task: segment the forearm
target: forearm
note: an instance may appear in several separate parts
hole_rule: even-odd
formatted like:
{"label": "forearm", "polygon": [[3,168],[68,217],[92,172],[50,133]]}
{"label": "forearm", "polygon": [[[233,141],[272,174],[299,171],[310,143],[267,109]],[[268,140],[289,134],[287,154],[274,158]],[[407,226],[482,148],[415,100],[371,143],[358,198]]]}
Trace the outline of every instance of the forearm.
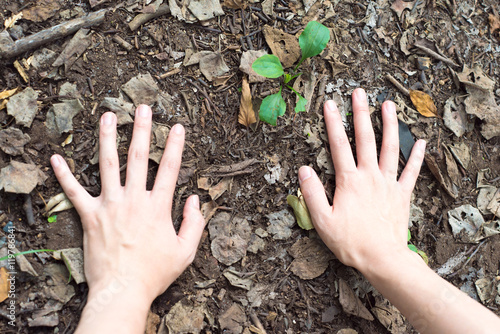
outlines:
{"label": "forearm", "polygon": [[84,309],[76,332],[77,334],[96,333],[122,333],[126,334],[139,333],[144,333],[147,315],[151,305],[151,301],[136,289],[126,287],[122,289],[112,287],[95,291],[90,291],[88,296],[87,303]]}
{"label": "forearm", "polygon": [[375,288],[394,304],[408,319],[417,330],[422,333],[490,333],[497,332],[500,328],[500,321],[497,316],[433,272],[424,262],[409,251],[398,254],[393,254],[385,259],[381,259],[378,263],[371,263],[362,272]]}

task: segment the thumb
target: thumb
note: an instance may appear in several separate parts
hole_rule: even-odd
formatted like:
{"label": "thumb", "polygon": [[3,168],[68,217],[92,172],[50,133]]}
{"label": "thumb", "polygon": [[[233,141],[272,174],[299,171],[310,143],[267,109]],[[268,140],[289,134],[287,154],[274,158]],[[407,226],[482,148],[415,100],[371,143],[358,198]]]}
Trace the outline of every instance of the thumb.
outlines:
{"label": "thumb", "polygon": [[183,214],[184,219],[183,220],[178,235],[180,242],[189,254],[189,263],[191,263],[194,257],[205,226],[205,220],[200,210],[199,199],[198,195],[193,195],[188,198],[184,207]]}
{"label": "thumb", "polygon": [[299,169],[299,178],[301,190],[310,213],[313,222],[315,226],[322,223],[325,213],[329,212],[331,208],[328,202],[323,185],[313,169],[307,166],[304,166]]}

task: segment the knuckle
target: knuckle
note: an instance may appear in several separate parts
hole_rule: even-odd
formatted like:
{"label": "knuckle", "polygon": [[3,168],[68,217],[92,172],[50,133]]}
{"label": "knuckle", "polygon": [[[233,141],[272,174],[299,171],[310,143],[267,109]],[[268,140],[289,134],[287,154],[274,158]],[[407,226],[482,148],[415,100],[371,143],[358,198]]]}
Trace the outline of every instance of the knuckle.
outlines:
{"label": "knuckle", "polygon": [[176,160],[170,159],[166,159],[163,163],[165,169],[170,171],[175,170],[177,170],[179,167],[179,162]]}
{"label": "knuckle", "polygon": [[117,167],[118,166],[118,162],[116,159],[108,157],[100,159],[100,163],[103,168],[106,169],[112,169]]}
{"label": "knuckle", "polygon": [[399,145],[394,143],[385,143],[383,149],[390,154],[394,155],[398,155],[399,153]]}
{"label": "knuckle", "polygon": [[375,137],[373,133],[371,132],[361,132],[356,134],[356,141],[359,143],[364,143],[371,144],[375,142]]}
{"label": "knuckle", "polygon": [[134,160],[141,161],[147,160],[149,157],[149,150],[145,150],[134,147],[130,147],[129,152],[129,157]]}
{"label": "knuckle", "polygon": [[330,145],[331,144],[333,147],[337,148],[349,145],[349,142],[347,137],[345,136],[332,136]]}

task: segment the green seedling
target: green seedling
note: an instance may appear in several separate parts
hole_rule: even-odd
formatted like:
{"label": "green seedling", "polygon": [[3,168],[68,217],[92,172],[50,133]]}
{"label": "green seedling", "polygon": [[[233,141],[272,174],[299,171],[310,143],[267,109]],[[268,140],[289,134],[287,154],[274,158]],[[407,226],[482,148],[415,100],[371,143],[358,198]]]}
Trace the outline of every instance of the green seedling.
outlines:
{"label": "green seedling", "polygon": [[57,215],[51,215],[53,216],[49,216],[47,219],[48,223],[53,223],[57,221]]}
{"label": "green seedling", "polygon": [[[299,37],[299,44],[302,53],[302,57],[291,73],[285,73],[282,65],[278,57],[274,55],[265,55],[255,60],[252,65],[252,69],[259,75],[269,78],[278,78],[283,76],[283,84],[296,94],[299,100],[294,109],[296,113],[304,111],[308,101],[289,85],[290,82],[302,74],[297,72],[299,67],[305,59],[318,55],[323,51],[330,39],[330,33],[328,28],[316,21],[310,21]],[[276,126],[278,116],[284,115],[286,108],[286,104],[282,96],[283,85],[282,84],[278,93],[270,95],[263,99],[259,113],[259,118],[266,123]]]}
{"label": "green seedling", "polygon": [[428,265],[428,257],[425,252],[424,252],[420,250],[414,245],[411,242],[410,244],[411,234],[409,228],[408,231],[408,235],[407,240],[408,244],[408,248],[412,251],[416,253],[421,256],[425,263]]}
{"label": "green seedling", "polygon": [[309,211],[305,202],[304,198],[301,193],[300,189],[298,189],[297,194],[299,196],[289,195],[287,197],[287,203],[293,208],[296,219],[298,224],[301,228],[306,230],[310,230],[314,228],[310,215]]}

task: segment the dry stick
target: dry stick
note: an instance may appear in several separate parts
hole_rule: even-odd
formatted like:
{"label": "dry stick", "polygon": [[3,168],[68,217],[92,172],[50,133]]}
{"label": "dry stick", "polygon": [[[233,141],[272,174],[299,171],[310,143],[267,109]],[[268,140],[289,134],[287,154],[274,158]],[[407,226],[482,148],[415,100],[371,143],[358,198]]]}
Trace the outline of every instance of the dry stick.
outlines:
{"label": "dry stick", "polygon": [[410,95],[408,89],[407,89],[393,77],[389,74],[387,74],[386,77],[387,81],[388,80],[397,88],[405,95],[408,96]]}
{"label": "dry stick", "polygon": [[18,40],[14,42],[7,31],[0,32],[0,59],[6,59],[15,57],[27,51],[38,48],[43,45],[72,34],[82,28],[85,28],[97,25],[103,22],[108,9],[102,9],[102,10],[90,13],[86,16],[65,22]]}
{"label": "dry stick", "polygon": [[458,67],[460,66],[448,58],[444,57],[440,55],[434,51],[424,46],[417,43],[415,43],[414,46],[418,48],[427,54],[451,66]]}
{"label": "dry stick", "polygon": [[128,51],[131,51],[133,48],[133,46],[122,38],[120,36],[116,35],[111,39],[124,48]]}
{"label": "dry stick", "polygon": [[170,9],[168,5],[166,4],[162,4],[155,13],[145,13],[137,15],[132,21],[128,24],[130,29],[133,31],[137,29],[143,24],[157,17],[170,13]]}

